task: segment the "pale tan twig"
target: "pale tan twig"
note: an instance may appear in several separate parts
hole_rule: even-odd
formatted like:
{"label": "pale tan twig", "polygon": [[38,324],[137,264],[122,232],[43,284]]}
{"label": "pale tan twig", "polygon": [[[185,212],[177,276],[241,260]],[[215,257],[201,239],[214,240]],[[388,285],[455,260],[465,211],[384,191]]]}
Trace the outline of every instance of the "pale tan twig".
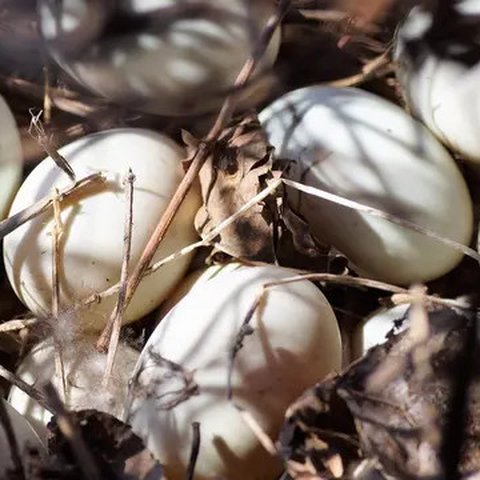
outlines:
{"label": "pale tan twig", "polygon": [[364,65],[359,73],[340,79],[326,82],[322,85],[339,88],[353,87],[369,80],[378,74],[379,70],[387,66],[390,62],[390,54],[391,48],[388,48],[386,51],[371,60]]}
{"label": "pale tan twig", "polygon": [[[4,237],[26,222],[48,210],[52,206],[53,200],[51,194],[30,206],[19,212],[0,222],[0,239]],[[105,177],[100,173],[95,173],[77,181],[73,184],[58,193],[57,198],[60,201],[71,195],[86,191],[87,189],[105,182]]]}
{"label": "pale tan twig", "polygon": [[[60,291],[59,270],[61,261],[60,254],[60,243],[63,232],[63,227],[61,217],[61,211],[60,202],[58,199],[58,189],[55,189],[52,201],[54,216],[54,223],[51,231],[52,241],[52,314],[54,323],[58,323],[60,307]],[[55,374],[60,379],[61,393],[66,400],[66,391],[65,370],[63,360],[63,346],[58,340],[58,335],[55,328],[53,331],[54,354]]]}
{"label": "pale tan twig", "polygon": [[235,407],[239,413],[246,424],[254,434],[259,442],[262,446],[269,454],[277,457],[278,453],[274,443],[266,433],[255,419],[252,414],[242,407],[238,405],[234,404]]}
{"label": "pale tan twig", "polygon": [[[234,109],[238,96],[234,94],[228,96],[223,104],[214,124],[205,139],[201,142],[192,158],[186,159],[191,162],[187,171],[147,244],[135,268],[131,274],[128,282],[125,303],[129,303],[152,259],[160,243],[163,239],[173,219],[191,187],[199,172],[209,155],[212,147],[218,139],[223,129],[230,119]],[[265,52],[273,34],[290,5],[290,0],[281,0],[276,13],[269,20],[254,51],[241,70],[235,82],[234,88],[237,90],[246,84]]]}
{"label": "pale tan twig", "polygon": [[107,360],[103,380],[104,385],[107,385],[112,373],[120,336],[120,331],[126,306],[125,299],[131,252],[133,217],[133,201],[135,176],[130,168],[125,179],[124,184],[126,188],[126,206],[124,234],[124,239],[123,258],[121,270],[120,287],[119,293],[115,307],[104,329],[97,342],[97,349],[104,352],[108,343],[108,349]]}
{"label": "pale tan twig", "polygon": [[52,109],[53,105],[52,100],[50,89],[50,74],[48,66],[48,61],[45,57],[44,60],[43,72],[44,80],[44,85],[43,108],[43,118],[46,124],[50,123],[52,116]]}
{"label": "pale tan twig", "polygon": [[0,334],[5,333],[12,332],[24,329],[32,326],[38,323],[40,321],[36,318],[29,318],[25,319],[16,319],[10,320],[0,324]]}

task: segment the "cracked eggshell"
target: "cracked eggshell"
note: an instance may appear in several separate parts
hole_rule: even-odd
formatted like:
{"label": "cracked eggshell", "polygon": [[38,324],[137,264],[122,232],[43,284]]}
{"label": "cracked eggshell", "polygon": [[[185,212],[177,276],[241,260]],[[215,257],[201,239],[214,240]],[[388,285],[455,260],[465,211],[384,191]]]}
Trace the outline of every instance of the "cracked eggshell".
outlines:
{"label": "cracked eggshell", "polygon": [[4,99],[0,95],[0,180],[1,184],[0,195],[0,220],[6,217],[16,191],[20,183],[23,165],[23,158],[20,134],[11,111]]}
{"label": "cracked eggshell", "polygon": [[[286,177],[403,218],[449,239],[468,245],[472,234],[472,205],[466,184],[457,166],[446,150],[427,129],[397,106],[373,94],[356,89],[341,89],[317,87],[307,87],[286,94],[261,112],[259,117],[278,158],[289,159],[289,166]],[[424,282],[441,276],[456,266],[462,258],[461,253],[430,238],[369,214],[346,208],[319,198],[289,189],[290,204],[306,218],[314,235],[324,242],[331,244],[348,257],[353,267],[361,274],[394,283],[407,285],[416,282]]]}
{"label": "cracked eggshell", "polygon": [[[452,30],[453,34],[450,39],[442,38],[442,43],[435,44],[435,38],[427,38],[427,34],[432,24],[433,18],[432,14],[419,6],[414,8],[397,30],[394,47],[394,59],[397,64],[397,76],[405,99],[412,112],[434,132],[436,136],[450,148],[459,153],[467,160],[480,163],[480,102],[478,94],[478,85],[480,81],[480,59],[475,51],[479,49],[473,37],[470,45],[455,39],[453,35],[461,26],[455,27],[456,18],[445,19],[445,32]],[[474,16],[480,14],[480,1],[476,0],[460,1],[456,6],[465,21],[471,15],[474,22]],[[476,58],[475,62],[463,60],[469,57]]]}
{"label": "cracked eggshell", "polygon": [[[63,234],[61,240],[59,277],[61,310],[68,310],[94,292],[101,292],[119,282],[123,255],[126,200],[124,179],[130,167],[135,175],[133,199],[133,232],[130,265],[135,265],[160,218],[165,210],[183,175],[181,162],[185,153],[176,143],[161,134],[143,129],[116,129],[87,136],[58,150],[70,163],[79,178],[101,171],[106,177],[107,182],[79,196],[73,196],[62,202]],[[7,236],[4,242],[4,257],[6,270],[11,284],[19,297],[37,317],[51,314],[52,280],[52,243],[51,232],[54,225],[53,213],[48,211],[23,225]],[[126,312],[125,323],[138,319],[160,305],[187,269],[191,256],[186,255],[168,264],[142,281]],[[11,215],[41,199],[52,195],[54,187],[61,189],[69,185],[71,181],[49,156],[37,166],[27,178],[19,190],[12,206]],[[194,188],[182,206],[154,258],[158,260],[195,241],[197,237],[193,225],[193,218],[200,204],[199,192]],[[78,312],[76,323],[84,329],[100,330],[113,310],[117,294]]]}
{"label": "cracked eggshell", "polygon": [[[128,382],[139,356],[139,352],[123,343],[119,343],[111,379],[107,388],[102,383],[106,363],[107,355],[96,351],[95,346],[98,336],[86,336],[62,343],[62,357],[65,373],[66,397],[63,396],[60,377],[56,375],[55,364],[55,348],[51,338],[35,345],[19,366],[16,373],[23,381],[40,389],[48,382],[52,382],[57,391],[67,407],[72,410],[95,409],[107,413],[121,419],[127,394]],[[21,414],[27,418],[39,433],[46,433],[45,427],[53,415],[20,389],[14,386],[10,390],[8,399],[10,404]]]}
{"label": "cracked eggshell", "polygon": [[[186,0],[179,5],[175,0],[119,1],[109,13],[111,20],[105,27],[99,26],[96,36],[85,46],[80,34],[78,48],[65,51],[63,37],[69,37],[68,25],[74,23],[79,31],[90,30],[91,16],[81,15],[87,8],[88,0],[66,0],[67,8],[58,16],[54,1],[42,0],[39,7],[40,27],[50,51],[55,59],[72,77],[96,94],[139,110],[164,115],[192,115],[217,110],[232,87],[237,76],[258,41],[265,24],[276,8],[274,0],[209,0],[205,13],[197,13],[206,3],[199,0]],[[259,70],[264,71],[274,63],[279,48],[280,32],[276,32]],[[244,100],[248,103],[250,94],[247,89]],[[195,15],[187,13],[192,8]]]}
{"label": "cracked eggshell", "polygon": [[[192,422],[200,422],[200,449],[195,472],[198,479],[228,478],[233,480],[274,478],[282,466],[264,450],[233,404],[226,399],[229,354],[243,321],[265,283],[292,277],[292,272],[278,267],[263,267],[241,267],[233,271],[221,272],[186,295],[159,324],[145,346],[132,378],[126,420],[164,466],[168,480],[184,478],[192,443]],[[250,413],[270,438],[276,438],[288,407],[305,389],[341,367],[341,342],[339,329],[332,309],[323,294],[308,280],[270,288],[251,321],[252,333],[246,336],[235,360],[232,377],[233,401]],[[190,375],[198,390],[190,396],[183,397],[182,371],[169,368],[168,361],[177,363],[186,375]]]}
{"label": "cracked eggshell", "polygon": [[[46,455],[46,447],[25,417],[23,416],[5,400],[1,399],[9,419],[17,444],[24,468],[28,468],[28,463],[25,461],[29,458],[25,455],[26,449],[33,448],[37,450],[40,455]],[[2,423],[0,425],[0,478],[4,479],[15,477],[7,475],[9,470],[13,470],[15,466],[12,459],[11,445]]]}
{"label": "cracked eggshell", "polygon": [[[354,329],[352,339],[352,361],[362,357],[370,348],[383,343],[387,340],[387,334],[393,331],[396,335],[407,328],[409,323],[407,314],[410,304],[401,304],[390,308],[380,308],[366,318]],[[398,321],[402,321],[400,324]]]}

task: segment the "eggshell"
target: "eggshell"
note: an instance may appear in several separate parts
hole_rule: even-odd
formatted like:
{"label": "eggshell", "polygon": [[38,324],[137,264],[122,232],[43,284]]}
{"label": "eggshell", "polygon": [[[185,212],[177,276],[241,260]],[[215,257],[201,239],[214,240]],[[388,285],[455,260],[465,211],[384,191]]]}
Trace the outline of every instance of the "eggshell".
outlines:
{"label": "eggshell", "polygon": [[[126,202],[124,179],[130,167],[136,177],[133,198],[133,232],[130,265],[135,265],[183,175],[181,160],[184,156],[183,150],[167,137],[151,131],[139,129],[118,129],[87,136],[58,150],[70,163],[79,178],[100,171],[107,176],[107,183],[80,196],[75,196],[63,202],[62,217],[64,232],[61,240],[59,277],[61,310],[68,310],[93,293],[105,290],[119,281],[122,261]],[[4,259],[9,280],[20,299],[38,316],[51,314],[52,282],[52,244],[51,231],[54,224],[53,213],[50,211],[35,218],[6,237],[4,244]],[[188,254],[172,262],[143,280],[126,312],[125,321],[130,322],[141,317],[158,306],[182,277],[190,261]],[[53,187],[64,188],[71,183],[66,174],[48,157],[38,165],[23,183],[13,203],[11,213],[15,213],[44,197],[52,195]],[[181,208],[154,258],[158,260],[195,241],[193,218],[200,204],[199,193],[195,188]],[[116,294],[78,313],[77,323],[87,329],[101,329],[113,309],[116,299]]]}
{"label": "eggshell", "polygon": [[[41,455],[46,454],[45,447],[32,427],[25,418],[19,413],[5,400],[1,399],[9,419],[16,441],[19,453],[25,469],[27,466],[26,458],[27,449],[33,448]],[[15,465],[12,459],[11,452],[11,445],[5,432],[4,426],[0,422],[0,476],[2,479],[14,477],[7,476],[9,470],[13,469]]]}
{"label": "eggshell", "polygon": [[[127,394],[128,381],[138,359],[140,353],[123,343],[119,343],[112,374],[108,387],[102,385],[103,376],[105,371],[107,356],[94,350],[97,337],[86,336],[67,343],[62,343],[62,358],[65,371],[66,397],[63,396],[60,377],[56,375],[55,364],[55,348],[51,338],[36,345],[23,360],[16,372],[18,376],[28,384],[40,389],[48,382],[51,381],[67,407],[72,410],[93,409],[108,413],[116,417],[121,418]],[[42,431],[42,427],[47,425],[53,415],[16,386],[12,386],[9,395],[9,402],[36,427],[37,432]]]}
{"label": "eggshell", "polygon": [[[415,7],[397,31],[394,52],[394,58],[397,63],[397,76],[405,99],[412,112],[433,131],[438,138],[453,150],[460,153],[465,159],[480,163],[480,137],[478,133],[480,126],[480,102],[478,98],[478,86],[480,79],[480,59],[477,52],[478,46],[473,38],[470,44],[455,39],[454,35],[461,27],[455,18],[445,19],[444,32],[452,31],[451,38],[444,36],[436,41],[433,37],[426,38],[433,20],[432,14],[419,7]],[[474,22],[474,15],[480,14],[480,0],[458,2],[457,7],[465,20],[470,16]]]}
{"label": "eggshell", "polygon": [[[387,340],[387,334],[393,331],[396,335],[407,328],[409,323],[407,314],[410,304],[401,304],[390,308],[380,308],[363,320],[354,330],[352,340],[352,360],[359,358],[365,354],[370,348],[383,343]],[[400,325],[395,322],[399,320],[404,320]]]}
{"label": "eggshell", "polygon": [[[69,14],[78,25],[85,23],[85,30],[89,29],[90,17],[74,13],[86,10],[86,0],[67,0],[73,6],[58,17],[51,1],[43,0],[40,4],[40,27],[50,51],[59,64],[76,80],[92,91],[113,101],[144,111],[165,115],[192,115],[218,109],[226,94],[231,89],[240,70],[259,40],[261,32],[276,7],[274,0],[210,0],[207,4],[199,0],[186,0],[179,5],[175,0],[156,0],[147,2],[129,1],[117,2],[109,22],[104,29],[100,28],[96,38],[86,45],[80,44],[76,51],[64,51],[62,40],[67,23],[64,18]],[[276,32],[259,71],[264,71],[274,63],[278,51],[280,34]],[[207,10],[202,13],[197,10],[206,4]],[[187,13],[193,8],[194,14]]]}
{"label": "eggshell", "polygon": [[[407,220],[447,238],[465,244],[469,243],[472,231],[472,205],[465,182],[456,165],[447,152],[428,130],[396,106],[372,94],[356,89],[340,89],[316,87],[307,87],[287,94],[262,111],[259,117],[278,158],[290,159],[287,177],[381,210]],[[462,257],[461,253],[432,239],[380,218],[340,206],[313,196],[289,190],[290,204],[306,218],[314,235],[324,242],[331,244],[347,256],[355,269],[362,275],[400,284],[428,281],[440,276],[456,266]]]}
{"label": "eggshell", "polygon": [[[265,283],[288,278],[292,273],[279,267],[242,267],[233,271],[221,272],[197,288],[193,288],[161,322],[147,342],[132,377],[127,421],[165,467],[168,480],[184,478],[192,442],[192,421],[200,422],[200,450],[195,472],[198,479],[228,478],[232,480],[274,478],[281,468],[280,464],[265,452],[234,406],[226,399],[229,351],[250,308]],[[243,347],[237,354],[232,374],[233,400],[252,415],[267,434],[275,439],[283,421],[286,408],[303,390],[341,367],[341,339],[334,313],[322,293],[307,280],[271,288],[250,322],[253,332],[243,340]],[[199,391],[195,394],[182,399],[182,374],[177,370],[170,370],[162,358],[180,365],[184,372],[192,374]]]}
{"label": "eggshell", "polygon": [[0,220],[6,216],[14,195],[20,183],[22,170],[22,160],[23,160],[21,143],[19,131],[12,113],[4,99],[0,95],[0,180],[1,184],[0,195]]}
{"label": "eggshell", "polygon": [[232,271],[241,267],[241,263],[229,263],[222,265],[213,265],[209,267],[200,268],[190,273],[179,283],[168,297],[159,310],[158,320],[162,318],[184,298],[192,289],[201,287],[207,282],[219,274],[228,271]]}

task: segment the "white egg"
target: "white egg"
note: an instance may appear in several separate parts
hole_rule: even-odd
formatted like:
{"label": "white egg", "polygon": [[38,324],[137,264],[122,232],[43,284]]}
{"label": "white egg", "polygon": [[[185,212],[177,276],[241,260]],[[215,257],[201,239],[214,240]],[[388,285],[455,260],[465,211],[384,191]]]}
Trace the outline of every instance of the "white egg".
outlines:
{"label": "white egg", "polygon": [[241,267],[241,263],[230,263],[223,265],[213,265],[209,267],[200,268],[190,273],[182,279],[182,280],[175,288],[168,297],[159,310],[158,321],[162,318],[174,307],[192,290],[202,286],[217,275],[225,272],[235,270]]}
{"label": "white egg", "polygon": [[[227,399],[227,380],[230,351],[248,311],[265,283],[285,279],[292,274],[281,267],[241,267],[233,271],[220,272],[210,280],[191,290],[159,324],[145,346],[132,379],[127,421],[165,467],[168,480],[184,478],[192,442],[192,422],[199,422],[201,441],[195,476],[199,479],[228,478],[232,480],[273,478],[282,466],[266,453],[239,413]],[[303,390],[341,367],[341,342],[339,329],[332,309],[322,293],[311,282],[304,281],[272,287],[249,323],[254,331],[243,340],[243,347],[237,354],[232,374],[233,401],[251,413],[267,435],[275,439],[282,424],[286,408]],[[162,359],[177,363],[199,388],[192,396],[182,397],[182,373],[169,367]]]}
{"label": "white egg", "polygon": [[[125,225],[126,197],[123,181],[130,167],[136,177],[133,196],[133,228],[130,266],[136,265],[145,246],[183,176],[181,161],[184,156],[183,150],[169,138],[152,131],[137,129],[117,129],[87,136],[58,150],[69,162],[79,178],[101,171],[107,178],[107,182],[80,196],[73,196],[64,202],[61,215],[63,226],[60,253],[59,278],[61,310],[69,310],[94,292],[101,292],[119,282],[123,253],[123,241]],[[37,317],[51,314],[52,288],[52,244],[53,212],[49,211],[33,219],[7,236],[4,242],[4,259],[9,280],[19,297]],[[184,256],[168,264],[142,281],[125,314],[125,322],[135,321],[158,306],[182,277],[189,264],[190,256]],[[15,213],[41,199],[52,195],[54,187],[63,188],[70,184],[69,177],[48,157],[36,167],[21,186],[13,203],[11,213]],[[197,239],[192,220],[200,204],[199,193],[195,188],[185,201],[154,258],[158,260],[193,242]],[[113,309],[116,298],[116,294],[79,312],[77,323],[87,329],[101,329]]]}
{"label": "white egg", "polygon": [[[5,400],[1,399],[9,419],[15,438],[24,469],[28,467],[28,458],[27,453],[30,448],[35,449],[41,455],[46,455],[45,445],[41,441],[35,431],[24,416],[23,416]],[[0,476],[2,479],[14,477],[7,476],[7,471],[15,467],[12,457],[11,445],[4,428],[3,423],[0,422]]]}
{"label": "white egg", "polygon": [[[152,0],[144,2],[126,0],[117,2],[106,25],[97,32],[97,37],[85,46],[82,41],[77,50],[65,51],[62,39],[69,34],[66,23],[85,24],[85,27],[75,27],[80,31],[89,29],[90,16],[82,13],[87,10],[86,0],[67,0],[69,8],[59,12],[51,0],[41,0],[40,5],[40,28],[55,59],[76,80],[97,94],[139,110],[165,115],[189,115],[216,110],[232,87],[241,68],[258,42],[263,28],[276,7],[273,0],[212,0],[208,2],[189,0],[180,3],[173,0]],[[265,70],[274,63],[279,47],[279,32],[276,32],[259,71]],[[71,22],[66,22],[68,14]]]}
{"label": "white egg", "polygon": [[[470,29],[476,20],[474,16],[480,14],[480,0],[458,2],[456,7],[460,13],[460,17],[445,19],[442,36],[428,37],[433,18],[431,13],[419,7],[414,8],[397,31],[393,58],[397,61],[397,76],[405,99],[412,112],[420,119],[449,147],[463,155],[465,159],[480,163],[480,137],[478,133],[480,126],[480,103],[478,95],[478,86],[480,79],[480,57],[478,53],[479,46],[474,35],[469,43],[454,37],[457,32],[461,36],[466,36],[461,22],[471,17]],[[477,26],[476,37],[480,30]]]}
{"label": "white egg", "polygon": [[[464,179],[449,154],[428,130],[395,105],[375,95],[356,89],[340,89],[316,87],[307,87],[287,94],[262,111],[259,117],[278,158],[290,159],[286,176],[292,179],[400,217],[447,238],[468,245],[472,231],[472,205]],[[314,235],[324,242],[331,244],[347,256],[353,266],[360,274],[400,284],[426,281],[440,276],[456,266],[461,258],[462,254],[432,239],[380,218],[343,207],[316,197],[290,190],[289,197],[292,206],[306,218]]]}
{"label": "white egg", "polygon": [[4,99],[0,95],[0,180],[2,188],[0,190],[0,220],[4,218],[7,214],[16,191],[20,183],[22,170],[23,166],[22,162],[23,158],[22,149],[19,131],[12,113]]}
{"label": "white egg", "polygon": [[[55,363],[55,349],[52,339],[45,340],[34,347],[21,363],[16,373],[23,381],[41,390],[47,382],[52,382],[57,391],[67,407],[72,410],[93,409],[108,413],[118,418],[122,416],[128,388],[128,382],[139,356],[139,352],[122,343],[119,344],[115,360],[112,376],[107,387],[102,384],[106,363],[107,356],[94,350],[97,337],[88,337],[75,338],[70,342],[62,343],[62,357],[65,374],[65,398],[62,391],[61,378],[56,374]],[[21,414],[25,416],[35,428],[37,432],[41,432],[43,427],[47,425],[52,416],[50,412],[17,387],[13,386],[9,394],[9,402]]]}
{"label": "white egg", "polygon": [[407,311],[411,304],[401,304],[390,308],[380,308],[363,320],[354,330],[352,338],[352,360],[358,359],[366,353],[370,348],[383,343],[387,340],[387,336],[390,332],[399,333],[408,327],[408,318]]}

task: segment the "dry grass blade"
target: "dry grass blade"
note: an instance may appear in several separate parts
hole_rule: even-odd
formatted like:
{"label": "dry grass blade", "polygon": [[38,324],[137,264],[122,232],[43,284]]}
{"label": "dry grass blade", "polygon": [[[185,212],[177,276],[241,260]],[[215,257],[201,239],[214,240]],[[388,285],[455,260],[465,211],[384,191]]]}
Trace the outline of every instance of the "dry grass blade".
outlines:
{"label": "dry grass blade", "polygon": [[259,441],[262,446],[269,454],[273,456],[277,456],[277,450],[273,442],[270,438],[264,431],[259,424],[255,419],[252,414],[243,408],[237,405],[234,405],[237,410],[247,425],[251,430]]}
{"label": "dry grass blade", "polygon": [[8,370],[4,367],[0,365],[0,376],[6,380],[11,384],[15,386],[21,390],[28,395],[42,406],[43,408],[52,413],[54,413],[54,408],[50,404],[47,398],[38,390],[25,382],[17,376]]}
{"label": "dry grass blade", "polygon": [[[60,243],[63,232],[63,226],[61,218],[61,211],[60,202],[58,198],[59,193],[56,188],[52,200],[54,216],[54,224],[51,232],[53,253],[52,258],[52,314],[54,322],[58,321],[58,317],[60,309],[60,293],[59,270],[61,262],[60,255]],[[66,399],[66,389],[65,370],[63,360],[63,347],[57,338],[56,329],[53,330],[55,374],[60,381],[62,397]]]}
{"label": "dry grass blade", "polygon": [[[207,159],[212,147],[217,140],[223,129],[230,119],[235,105],[236,95],[228,95],[219,113],[213,126],[204,141],[200,142],[198,149],[192,158],[187,159],[190,163],[188,170],[177,189],[148,242],[142,254],[138,263],[129,278],[125,303],[128,304],[147,269],[160,243],[163,239],[173,219],[191,187],[200,170]],[[290,5],[290,0],[281,0],[276,14],[270,18],[262,34],[260,41],[252,55],[247,61],[241,70],[234,84],[235,89],[245,86],[265,52],[273,34]]]}
{"label": "dry grass blade", "polygon": [[36,318],[29,318],[25,319],[18,319],[10,320],[0,324],[0,334],[3,333],[12,332],[24,329],[32,326],[38,323],[40,321]]}
{"label": "dry grass blade", "polygon": [[315,187],[311,187],[295,181],[283,179],[284,184],[305,193],[348,208],[374,216],[403,227],[407,229],[426,236],[454,249],[473,259],[480,264],[480,254],[474,250],[458,242],[442,236],[434,232],[415,223],[384,211],[340,196]]}
{"label": "dry grass blade", "polygon": [[110,318],[97,343],[97,349],[104,352],[108,342],[108,348],[107,361],[103,381],[104,385],[107,385],[112,373],[120,336],[120,330],[126,305],[125,303],[128,274],[128,270],[130,262],[132,238],[133,218],[133,199],[135,176],[130,168],[123,184],[126,186],[126,210],[124,232],[124,242],[123,257],[121,271],[120,288],[118,298],[114,309]]}
{"label": "dry grass blade", "polygon": [[[0,238],[4,237],[33,218],[47,211],[53,205],[53,198],[48,196],[32,205],[0,222]],[[82,193],[92,187],[105,182],[105,177],[100,173],[96,173],[78,180],[72,185],[58,192],[56,198],[61,201],[73,194],[77,194]]]}
{"label": "dry grass blade", "polygon": [[390,57],[391,48],[388,48],[388,50],[371,60],[363,66],[361,72],[351,76],[325,83],[326,86],[339,88],[354,87],[371,79],[377,75],[379,71],[391,64]]}

